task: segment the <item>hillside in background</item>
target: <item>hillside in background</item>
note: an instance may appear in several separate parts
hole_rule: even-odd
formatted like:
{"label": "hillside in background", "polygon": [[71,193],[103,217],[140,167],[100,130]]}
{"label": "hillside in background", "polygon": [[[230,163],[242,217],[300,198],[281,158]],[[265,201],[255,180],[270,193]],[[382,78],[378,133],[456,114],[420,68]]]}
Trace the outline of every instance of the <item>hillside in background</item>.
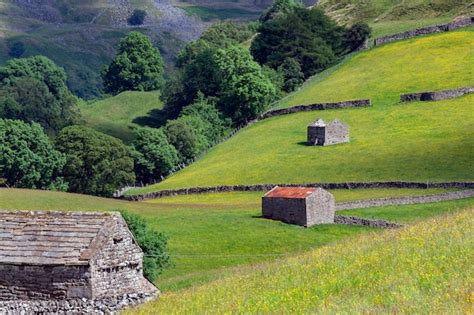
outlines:
{"label": "hillside in background", "polygon": [[112,97],[93,102],[82,102],[78,105],[86,125],[97,130],[118,138],[127,143],[131,141],[132,133],[132,128],[138,126],[156,126],[161,124],[159,113],[163,106],[159,91],[148,92],[130,91],[126,91]]}
{"label": "hillside in background", "polygon": [[[0,0],[0,64],[11,58],[8,54],[10,47],[16,42],[22,42],[26,48],[23,56],[42,54],[52,59],[67,71],[69,88],[78,96],[88,98],[97,97],[101,92],[101,81],[99,74],[101,66],[109,63],[113,56],[120,38],[132,30],[140,30],[152,37],[154,42],[159,48],[169,67],[178,50],[188,41],[198,38],[205,26],[199,19],[188,15],[182,10],[161,1],[144,0],[126,1],[119,0],[109,1],[104,0],[96,1],[59,1],[61,0],[35,2],[27,1]],[[127,20],[135,8],[147,10],[147,18],[142,26],[133,28],[127,24]]]}
{"label": "hillside in background", "polygon": [[[305,112],[268,119],[254,124],[242,130],[229,140],[217,146],[200,160],[158,184],[130,191],[131,194],[165,189],[202,186],[267,183],[292,183],[403,180],[415,181],[472,180],[473,169],[472,156],[473,139],[472,118],[474,95],[438,102],[419,102],[399,104],[399,94],[411,92],[437,90],[474,85],[472,72],[474,36],[471,29],[397,42],[372,49],[348,58],[344,63],[314,77],[299,90],[276,105],[280,107],[321,102],[331,102],[364,98],[371,98],[374,106],[366,108]],[[330,147],[306,146],[306,126],[320,116],[327,121],[337,118],[349,125],[351,142]]]}

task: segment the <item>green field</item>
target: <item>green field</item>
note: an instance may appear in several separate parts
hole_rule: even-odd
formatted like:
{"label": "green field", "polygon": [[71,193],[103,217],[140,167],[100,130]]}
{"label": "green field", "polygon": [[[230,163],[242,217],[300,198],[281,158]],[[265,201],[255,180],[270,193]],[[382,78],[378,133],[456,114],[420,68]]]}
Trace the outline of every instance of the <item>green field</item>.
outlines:
{"label": "green field", "polygon": [[80,109],[87,125],[97,130],[116,137],[128,142],[132,139],[131,128],[141,125],[153,125],[159,123],[159,117],[155,117],[163,107],[163,103],[160,99],[160,93],[155,91],[151,92],[126,91],[118,95],[94,102],[84,102],[80,103]]}
{"label": "green field", "polygon": [[[390,44],[364,52],[347,59],[341,66],[313,78],[298,91],[281,101],[280,107],[302,104],[363,98],[372,98],[373,107],[365,108],[308,112],[276,117],[262,121],[244,129],[231,139],[215,147],[202,159],[158,184],[127,192],[131,194],[167,189],[186,187],[243,184],[369,181],[390,180],[433,181],[473,180],[474,171],[474,151],[468,149],[474,146],[473,128],[474,94],[456,99],[436,102],[417,102],[400,104],[398,100],[401,93],[429,90],[435,90],[474,85],[474,31],[459,31],[420,38]],[[318,117],[328,120],[338,118],[350,126],[351,143],[326,147],[310,147],[305,145],[307,125]]]}
{"label": "green field", "polygon": [[241,268],[231,276],[199,287],[172,293],[166,293],[159,299],[127,312],[129,314],[171,313],[176,314],[234,314],[283,314],[292,313],[299,314],[314,313],[335,314],[364,313],[441,314],[472,314],[472,281],[474,274],[472,259],[474,213],[472,209],[462,212],[429,220],[403,229],[356,237],[327,246],[296,257],[281,259],[275,262]]}
{"label": "green field", "polygon": [[[115,211],[121,209],[128,210],[143,216],[151,227],[169,236],[169,251],[173,263],[155,283],[164,291],[172,291],[193,286],[211,281],[233,273],[241,266],[263,262],[289,256],[372,231],[381,230],[354,226],[334,225],[323,225],[307,229],[260,218],[260,201],[261,193],[237,193],[171,197],[147,202],[129,202],[82,195],[46,191],[13,189],[0,189],[0,209],[47,210]],[[474,198],[462,200],[431,204],[396,207],[392,210],[387,211],[388,207],[367,209],[367,216],[376,216],[401,222],[411,222],[444,212],[455,211],[474,205]],[[345,190],[333,191],[338,201],[345,201],[383,197],[437,193],[445,190],[370,189],[349,191]],[[356,211],[363,212],[363,208]]]}

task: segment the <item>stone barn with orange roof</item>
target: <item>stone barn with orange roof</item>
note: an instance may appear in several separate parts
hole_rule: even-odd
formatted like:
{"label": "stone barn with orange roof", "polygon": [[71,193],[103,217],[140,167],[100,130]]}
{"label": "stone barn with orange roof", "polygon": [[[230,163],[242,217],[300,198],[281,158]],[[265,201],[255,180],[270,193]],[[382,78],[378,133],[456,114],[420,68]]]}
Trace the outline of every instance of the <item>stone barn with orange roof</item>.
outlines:
{"label": "stone barn with orange roof", "polygon": [[278,220],[286,223],[300,225],[305,227],[309,227],[318,224],[334,223],[335,211],[335,201],[333,195],[327,191],[321,188],[309,187],[282,187],[276,186],[262,197],[262,216],[269,219]]}

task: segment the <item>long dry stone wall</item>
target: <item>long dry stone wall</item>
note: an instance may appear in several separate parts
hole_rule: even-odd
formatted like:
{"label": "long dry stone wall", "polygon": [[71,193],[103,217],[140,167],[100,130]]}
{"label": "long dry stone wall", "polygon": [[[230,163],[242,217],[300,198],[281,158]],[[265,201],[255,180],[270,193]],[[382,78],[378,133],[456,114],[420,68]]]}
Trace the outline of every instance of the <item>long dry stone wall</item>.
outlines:
{"label": "long dry stone wall", "polygon": [[299,105],[287,108],[281,109],[271,110],[266,112],[259,116],[258,120],[261,120],[276,116],[286,115],[299,112],[311,111],[322,110],[339,109],[357,107],[367,107],[371,106],[371,101],[368,99],[364,99],[362,100],[355,100],[338,102],[328,103],[320,103],[305,105]]}
{"label": "long dry stone wall", "polygon": [[202,187],[187,188],[172,190],[165,190],[137,195],[129,195],[118,197],[118,199],[122,199],[130,201],[141,201],[147,199],[153,199],[170,196],[209,193],[228,192],[267,191],[276,186],[297,187],[320,187],[326,189],[360,189],[383,188],[412,188],[416,189],[441,188],[449,188],[474,189],[474,182],[414,182],[394,181],[392,182],[359,182],[337,183],[316,183],[294,184],[267,184],[245,185],[222,186]]}
{"label": "long dry stone wall", "polygon": [[423,203],[427,203],[461,199],[465,198],[474,197],[474,190],[466,190],[462,191],[443,193],[439,194],[416,196],[410,196],[394,198],[385,198],[365,200],[356,201],[350,202],[340,203],[336,205],[336,211],[343,210],[352,209],[373,207],[393,205],[402,205]]}
{"label": "long dry stone wall", "polygon": [[445,32],[451,31],[456,29],[466,27],[474,24],[474,16],[472,17],[462,18],[449,23],[420,28],[404,32],[386,36],[381,37],[374,40],[374,46],[376,46],[394,41],[407,39],[412,38],[418,36],[436,33]]}
{"label": "long dry stone wall", "polygon": [[474,87],[461,87],[463,88],[452,89],[434,92],[429,92],[411,93],[400,95],[400,102],[423,101],[437,101],[441,100],[450,99],[462,96],[466,94],[474,93]]}

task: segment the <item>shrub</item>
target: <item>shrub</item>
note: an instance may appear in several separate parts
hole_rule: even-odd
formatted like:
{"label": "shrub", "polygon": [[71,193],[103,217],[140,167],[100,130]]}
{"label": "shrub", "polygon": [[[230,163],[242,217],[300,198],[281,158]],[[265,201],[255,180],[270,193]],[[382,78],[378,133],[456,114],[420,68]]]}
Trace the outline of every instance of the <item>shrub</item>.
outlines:
{"label": "shrub", "polygon": [[151,281],[155,281],[157,277],[163,270],[163,269],[169,265],[170,258],[167,252],[167,242],[168,238],[164,234],[151,229],[147,224],[145,220],[139,216],[126,211],[120,211],[136,241],[141,248],[144,254],[143,263],[143,273],[146,278]]}
{"label": "shrub", "polygon": [[295,59],[291,58],[287,58],[277,70],[283,74],[284,80],[283,90],[287,92],[292,92],[304,82],[305,77],[300,65]]}
{"label": "shrub", "polygon": [[165,127],[165,132],[168,140],[170,144],[174,146],[178,153],[179,161],[184,162],[190,160],[199,154],[201,149],[198,138],[197,132],[190,123],[183,119],[177,119],[175,120],[169,120]]}
{"label": "shrub", "polygon": [[65,156],[54,149],[48,138],[39,124],[34,123],[28,124],[18,120],[0,119],[0,161],[0,177],[4,179],[5,184],[12,187],[48,189],[59,190],[65,190],[67,187],[61,176],[62,169],[66,162]]}
{"label": "shrub", "polygon": [[344,41],[344,45],[348,52],[351,52],[356,50],[363,45],[365,41],[370,37],[371,31],[370,27],[366,23],[358,22],[351,26],[346,32]]}
{"label": "shrub", "polygon": [[119,140],[115,138],[85,127],[79,126],[71,126],[63,129],[58,135],[56,139],[56,148],[66,156],[67,163],[64,169],[64,175],[69,184],[69,191],[104,196],[111,196],[116,189],[135,182],[135,176],[133,172],[133,161],[129,149]]}

